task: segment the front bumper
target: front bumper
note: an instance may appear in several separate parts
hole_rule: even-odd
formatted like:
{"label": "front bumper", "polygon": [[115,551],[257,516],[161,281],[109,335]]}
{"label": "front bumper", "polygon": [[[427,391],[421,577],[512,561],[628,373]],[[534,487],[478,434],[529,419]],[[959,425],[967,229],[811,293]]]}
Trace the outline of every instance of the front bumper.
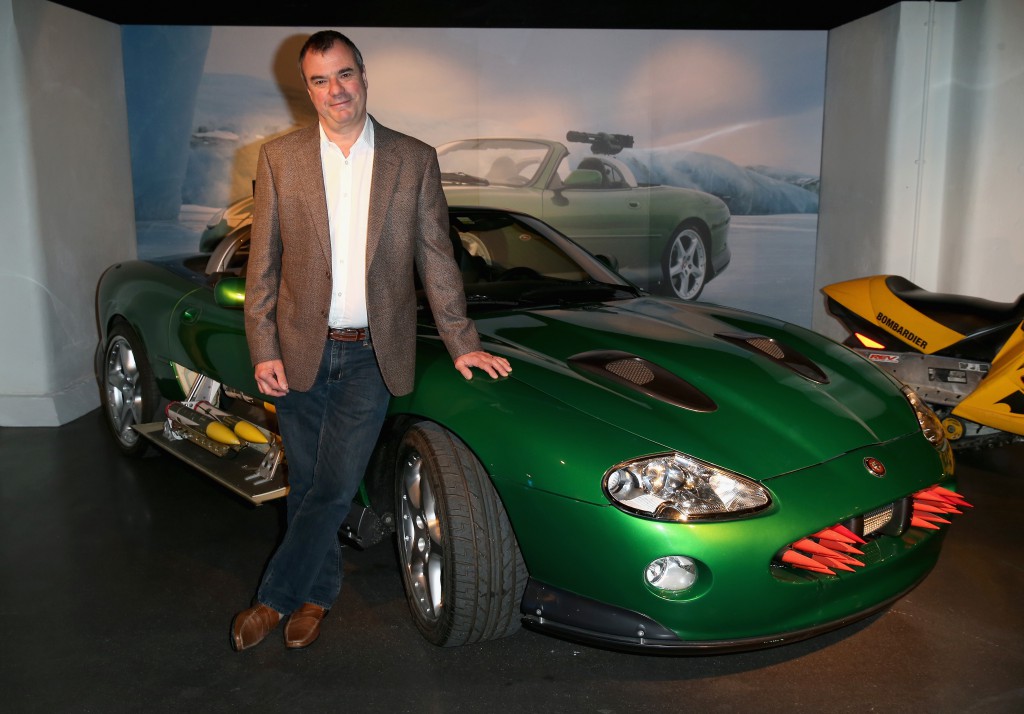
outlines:
{"label": "front bumper", "polygon": [[523,626],[529,629],[583,644],[627,652],[674,655],[703,655],[758,650],[798,642],[850,625],[884,610],[911,591],[923,580],[923,576],[905,590],[859,611],[813,627],[761,636],[731,639],[695,641],[682,640],[671,630],[641,614],[585,598],[531,579],[527,585],[521,606]]}
{"label": "front bumper", "polygon": [[[848,523],[939,482],[951,483],[938,455],[919,434],[844,455],[826,463],[766,481],[774,502],[769,511],[754,517],[724,522],[671,524],[632,517],[616,509],[540,494],[505,491],[510,513],[517,512],[516,498],[529,496],[533,506],[529,529],[517,529],[521,549],[533,579],[522,605],[524,626],[579,640],[628,649],[691,652],[733,651],[773,646],[810,637],[872,615],[913,589],[936,565],[947,528],[913,526],[900,533],[869,538],[856,567],[833,573],[818,573],[783,563],[780,556],[791,545],[835,524]],[[672,594],[659,593],[644,582],[645,569],[655,558],[682,555],[696,562],[698,577],[692,588]],[[868,475],[863,463],[866,456],[880,459],[890,469],[885,479]]]}

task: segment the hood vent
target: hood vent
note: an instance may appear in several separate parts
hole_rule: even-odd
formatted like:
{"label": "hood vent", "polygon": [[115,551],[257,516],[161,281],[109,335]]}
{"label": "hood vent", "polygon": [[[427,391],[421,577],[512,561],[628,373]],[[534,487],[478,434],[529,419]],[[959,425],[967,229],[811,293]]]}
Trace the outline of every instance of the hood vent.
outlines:
{"label": "hood vent", "polygon": [[700,412],[711,412],[717,410],[717,405],[711,398],[689,383],[665,369],[643,358],[626,352],[611,350],[598,350],[576,354],[568,358],[568,364],[579,371],[604,378],[653,398],[688,410]]}
{"label": "hood vent", "polygon": [[736,345],[747,350],[767,357],[793,372],[811,381],[822,384],[828,384],[830,380],[824,372],[812,361],[802,353],[772,338],[752,333],[740,332],[733,333],[716,333],[715,337]]}
{"label": "hood vent", "polygon": [[609,362],[604,366],[607,370],[627,381],[639,386],[645,385],[655,380],[655,374],[640,358],[625,358]]}

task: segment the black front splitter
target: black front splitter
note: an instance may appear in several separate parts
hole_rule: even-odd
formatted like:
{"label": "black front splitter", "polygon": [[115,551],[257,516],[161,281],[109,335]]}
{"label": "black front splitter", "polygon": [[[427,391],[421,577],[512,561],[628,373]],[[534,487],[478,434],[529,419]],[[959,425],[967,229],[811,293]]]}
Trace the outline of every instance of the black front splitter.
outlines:
{"label": "black front splitter", "polygon": [[883,601],[850,615],[805,629],[746,638],[700,641],[681,640],[675,633],[642,614],[589,599],[530,579],[525,590],[521,607],[523,627],[590,646],[634,653],[670,655],[708,655],[750,651],[780,646],[804,640],[847,626],[884,610],[916,587],[924,577],[906,589]]}

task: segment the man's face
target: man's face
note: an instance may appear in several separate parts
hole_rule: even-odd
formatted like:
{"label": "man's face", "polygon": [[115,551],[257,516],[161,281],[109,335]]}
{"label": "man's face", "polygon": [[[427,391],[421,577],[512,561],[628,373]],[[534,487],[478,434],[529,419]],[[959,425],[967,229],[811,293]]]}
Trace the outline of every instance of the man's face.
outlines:
{"label": "man's face", "polygon": [[338,41],[325,53],[308,52],[302,61],[302,70],[308,93],[327,131],[343,134],[360,131],[365,121],[366,113],[366,94],[367,86],[365,73],[360,71],[351,48]]}

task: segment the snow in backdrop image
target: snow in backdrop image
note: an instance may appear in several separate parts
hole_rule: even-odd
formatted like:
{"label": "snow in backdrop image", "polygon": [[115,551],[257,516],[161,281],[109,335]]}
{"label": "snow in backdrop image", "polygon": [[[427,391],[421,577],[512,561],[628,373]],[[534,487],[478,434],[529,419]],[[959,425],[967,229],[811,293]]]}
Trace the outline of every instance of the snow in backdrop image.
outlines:
{"label": "snow in backdrop image", "polygon": [[[729,263],[705,285],[698,299],[760,312],[804,326],[811,324],[827,32],[808,31],[508,30],[465,28],[338,28],[357,42],[366,62],[370,113],[381,122],[438,147],[458,141],[488,138],[533,139],[559,143],[565,158],[546,175],[524,170],[521,182],[500,193],[496,184],[484,186],[475,200],[534,213],[588,247],[589,233],[602,229],[621,238],[647,239],[646,266],[623,254],[619,269],[645,287],[665,292],[667,245],[677,228],[662,229],[657,194],[710,196],[727,206]],[[209,219],[231,202],[250,194],[260,144],[316,120],[298,72],[297,55],[305,36],[319,28],[125,26],[123,36],[140,258],[194,251]],[[620,169],[628,180],[595,193],[561,183],[595,156]],[[547,208],[586,195],[590,224],[557,219]],[[570,141],[572,135],[629,137],[610,154],[593,141]],[[450,202],[467,200],[465,191],[455,200],[456,181],[445,183]]]}

